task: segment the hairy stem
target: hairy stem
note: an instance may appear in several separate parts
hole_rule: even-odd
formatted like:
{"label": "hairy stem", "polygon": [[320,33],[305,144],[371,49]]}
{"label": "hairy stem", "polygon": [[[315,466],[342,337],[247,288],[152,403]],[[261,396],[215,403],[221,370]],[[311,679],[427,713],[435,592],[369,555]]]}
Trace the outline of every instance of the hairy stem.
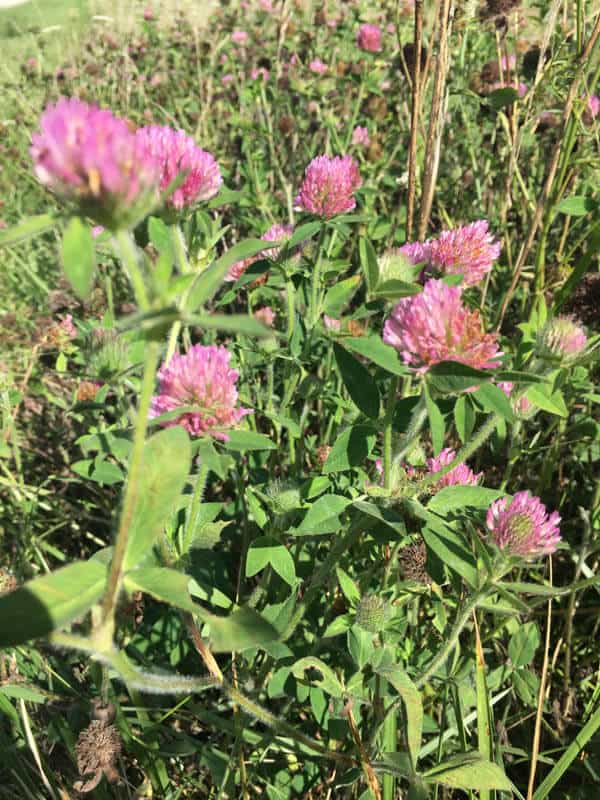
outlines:
{"label": "hairy stem", "polygon": [[155,373],[158,361],[159,345],[154,342],[148,342],[146,347],[143,374],[134,429],[132,449],[124,498],[107,587],[103,602],[103,619],[102,624],[111,640],[114,626],[114,613],[121,587],[122,580],[123,564],[126,552],[130,527],[138,498],[140,474],[151,400],[154,387]]}

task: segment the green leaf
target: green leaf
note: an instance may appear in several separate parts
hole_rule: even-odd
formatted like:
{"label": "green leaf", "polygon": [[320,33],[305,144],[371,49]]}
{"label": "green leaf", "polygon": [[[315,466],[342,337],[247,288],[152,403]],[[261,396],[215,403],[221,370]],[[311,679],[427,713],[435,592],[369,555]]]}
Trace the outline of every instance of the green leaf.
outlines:
{"label": "green leaf", "polygon": [[300,525],[289,532],[293,535],[321,535],[339,530],[342,526],[339,516],[351,503],[349,499],[338,495],[328,494],[317,499],[315,503],[311,505]]}
{"label": "green leaf", "polygon": [[578,196],[573,195],[564,199],[555,207],[557,212],[572,216],[584,216],[589,213],[595,211],[598,207],[598,202],[591,198],[592,197]]}
{"label": "green leaf", "polygon": [[151,242],[159,253],[166,253],[172,257],[174,251],[172,243],[171,232],[168,226],[160,218],[151,216],[148,221],[148,235]]}
{"label": "green leaf", "polygon": [[335,342],[334,347],[334,355],[345,386],[355,405],[368,417],[378,418],[380,409],[380,395],[374,379],[366,368],[340,345]]}
{"label": "green leaf", "polygon": [[311,239],[322,227],[323,223],[319,221],[312,222],[306,223],[295,229],[292,236],[287,245],[287,249],[292,249],[296,246]]}
{"label": "green leaf", "polygon": [[462,443],[465,444],[469,439],[473,431],[475,425],[476,415],[470,400],[467,396],[463,395],[457,399],[454,408],[454,416],[455,426]]}
{"label": "green leaf", "polygon": [[447,361],[436,364],[429,369],[427,373],[427,379],[430,385],[439,392],[445,394],[449,394],[461,392],[470,387],[478,385],[490,379],[490,375],[482,370],[478,370],[459,362]]}
{"label": "green leaf", "polygon": [[359,424],[346,429],[336,440],[327,459],[322,468],[323,473],[329,474],[349,469],[355,466],[363,465],[370,454],[376,441],[376,431],[372,426]]}
{"label": "green leaf", "polygon": [[562,393],[558,390],[552,391],[552,386],[546,385],[533,385],[528,388],[526,394],[527,399],[535,405],[545,411],[554,415],[565,418],[569,415]]}
{"label": "green leaf", "polygon": [[408,370],[401,362],[397,351],[390,346],[385,344],[379,335],[375,335],[360,337],[345,337],[343,341],[345,347],[367,358],[378,366],[392,374],[397,375],[404,375],[408,374]]}
{"label": "green leaf", "polygon": [[519,100],[519,93],[514,87],[504,87],[495,90],[487,96],[487,101],[495,110],[499,110],[510,105]]}
{"label": "green leaf", "polygon": [[359,589],[355,582],[352,579],[341,567],[337,566],[336,571],[341,590],[346,598],[352,606],[356,605],[361,599],[361,594]]}
{"label": "green leaf", "polygon": [[244,607],[237,610],[227,617],[221,617],[214,615],[192,600],[189,591],[190,577],[173,569],[161,567],[135,569],[125,575],[125,585],[131,591],[140,590],[163,602],[190,612],[210,626],[211,649],[215,652],[234,652],[260,646],[266,642],[273,641],[279,638],[276,629],[253,609]]}
{"label": "green leaf", "polygon": [[405,712],[407,727],[407,742],[412,761],[413,769],[416,768],[421,743],[423,724],[423,709],[421,696],[417,688],[403,669],[396,666],[383,666],[374,670],[389,682],[402,698]]}
{"label": "green leaf", "polygon": [[276,331],[267,327],[253,317],[245,314],[202,314],[184,318],[185,323],[209,330],[213,329],[255,337],[273,337],[278,335]]}
{"label": "green leaf", "polygon": [[510,422],[514,421],[514,414],[510,400],[499,387],[490,383],[484,383],[471,396],[481,403],[485,410],[497,413]]}
{"label": "green leaf", "polygon": [[62,260],[65,276],[79,298],[84,301],[88,299],[93,286],[95,269],[95,253],[93,237],[89,226],[78,217],[74,217],[70,220],[63,234],[62,249]]}
{"label": "green leaf", "polygon": [[349,302],[360,285],[361,279],[361,275],[354,275],[349,278],[339,281],[330,288],[325,295],[323,309],[324,313],[332,317],[337,318],[341,315],[342,311]]}
{"label": "green leaf", "polygon": [[242,452],[254,450],[270,450],[277,449],[277,444],[267,436],[253,431],[241,430],[229,430],[226,432],[229,439],[224,444],[225,448],[235,451]]}
{"label": "green leaf", "polygon": [[485,760],[478,752],[463,754],[457,757],[437,765],[423,774],[423,779],[429,783],[439,783],[454,788],[478,790],[512,790],[512,784],[501,768],[496,763]]}
{"label": "green leaf", "polygon": [[19,645],[38,637],[42,637],[84,615],[101,597],[105,589],[107,574],[106,566],[95,560],[76,562],[51,573],[34,579],[13,591],[0,597],[0,648]]}
{"label": "green leaf", "polygon": [[254,609],[244,606],[227,617],[214,617],[210,624],[210,635],[213,652],[236,652],[263,646],[278,639],[279,635],[275,628]]}
{"label": "green leaf", "polygon": [[353,622],[353,617],[348,614],[344,614],[335,618],[327,627],[323,634],[323,638],[335,637],[344,633],[349,629]]}
{"label": "green leaf", "polygon": [[395,301],[410,296],[418,294],[423,290],[421,286],[396,279],[390,279],[379,284],[376,289],[372,294],[374,299],[382,299],[390,301]]}
{"label": "green leaf", "polygon": [[188,587],[190,580],[189,576],[174,569],[166,567],[143,567],[127,572],[124,577],[124,585],[129,592],[142,591],[159,601],[180,609],[190,612],[206,622],[210,622],[213,615],[201,606],[192,600]]}
{"label": "green leaf", "polygon": [[451,485],[441,489],[432,497],[427,505],[428,509],[442,515],[455,510],[468,506],[476,508],[488,508],[490,504],[501,496],[505,496],[505,493],[494,489],[489,489],[482,486],[460,485]]}
{"label": "green leaf", "polygon": [[43,214],[27,218],[14,226],[5,230],[0,230],[0,247],[5,246],[10,246],[38,235],[52,228],[56,224],[56,220],[51,214]]}
{"label": "green leaf", "polygon": [[[333,670],[318,658],[309,656],[301,659],[292,666],[292,673],[298,680],[307,681],[312,685],[316,686],[334,697],[342,697],[344,693],[343,687],[339,681]],[[305,674],[306,670],[317,671],[319,676],[311,675],[309,679]]]}
{"label": "green leaf", "polygon": [[360,262],[364,273],[368,291],[370,293],[374,292],[377,286],[379,279],[379,269],[376,255],[370,240],[362,236],[359,242],[359,252]]}
{"label": "green leaf", "polygon": [[225,205],[237,203],[246,196],[242,191],[232,190],[225,187],[222,187],[217,196],[207,203],[207,208],[212,209],[219,208]]}
{"label": "green leaf", "polygon": [[444,445],[445,427],[444,418],[439,408],[431,396],[425,384],[423,387],[430,427],[434,455],[438,455]]}
{"label": "green leaf", "polygon": [[185,310],[194,311],[211,299],[221,286],[230,267],[237,262],[249,257],[256,255],[266,248],[265,241],[258,239],[248,239],[233,246],[227,252],[199,274],[189,294],[189,298]]}
{"label": "green leaf", "polygon": [[353,625],[347,632],[347,642],[348,650],[357,667],[361,670],[367,665],[374,650],[373,639],[373,634],[364,630],[357,625]]}
{"label": "green leaf", "polygon": [[529,622],[519,627],[512,636],[509,642],[508,653],[514,667],[516,668],[526,666],[531,663],[540,644],[541,640],[539,629],[535,622]]}
{"label": "green leaf", "polygon": [[253,541],[248,551],[246,563],[246,577],[252,577],[270,564],[275,572],[290,586],[294,586],[297,582],[295,567],[293,557],[286,547],[274,537],[262,536]]}
{"label": "green leaf", "polygon": [[406,528],[403,518],[391,509],[387,508],[381,508],[372,503],[364,501],[354,501],[353,506],[370,518],[386,526],[395,532],[398,537],[406,536]]}
{"label": "green leaf", "polygon": [[578,732],[569,746],[536,790],[533,796],[533,800],[545,800],[549,797],[552,789],[568,769],[589,740],[594,736],[600,727],[600,706],[597,709],[584,726]]}
{"label": "green leaf", "polygon": [[142,458],[136,504],[129,529],[129,534],[123,569],[128,570],[140,563],[151,553],[154,544],[174,509],[183,489],[189,473],[191,464],[191,445],[186,431],[179,425],[159,431],[145,442]]}
{"label": "green leaf", "polygon": [[472,556],[449,531],[444,531],[440,529],[434,531],[431,527],[426,527],[421,531],[427,546],[431,549],[446,566],[462,577],[472,587],[476,587],[478,583],[478,572]]}

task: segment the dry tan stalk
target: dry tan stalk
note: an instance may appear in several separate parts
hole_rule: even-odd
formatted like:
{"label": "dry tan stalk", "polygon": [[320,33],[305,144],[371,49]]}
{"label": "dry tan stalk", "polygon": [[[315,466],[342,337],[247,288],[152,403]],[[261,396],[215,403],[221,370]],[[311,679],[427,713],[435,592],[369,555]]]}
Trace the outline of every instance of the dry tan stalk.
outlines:
{"label": "dry tan stalk", "polygon": [[562,116],[562,129],[553,148],[547,176],[541,193],[539,197],[526,242],[522,246],[516,263],[512,282],[502,304],[498,322],[497,329],[501,327],[506,311],[518,284],[519,280],[546,209],[546,205],[551,193],[556,175],[564,136],[574,102],[579,93],[579,89],[584,73],[586,63],[600,35],[600,16],[599,14],[591,35],[584,49],[578,58],[576,74],[571,84],[565,103]]}
{"label": "dry tan stalk", "polygon": [[[527,796],[527,800],[532,800],[539,752],[542,719],[544,703],[545,690],[548,670],[551,626],[552,616],[552,598],[548,599],[546,632],[544,654],[540,684],[532,750],[532,755]],[[551,586],[552,584],[552,559],[550,555],[549,560],[549,580]]]}
{"label": "dry tan stalk", "polygon": [[414,58],[412,80],[412,95],[411,122],[408,167],[408,192],[407,209],[406,240],[411,241],[414,222],[417,158],[417,138],[421,99],[421,67],[423,20],[423,5],[422,0],[416,0],[415,5],[414,30]]}
{"label": "dry tan stalk", "polygon": [[[449,50],[448,45],[450,18],[452,0],[441,0],[437,63],[425,154],[425,165],[418,232],[419,241],[424,239],[429,221],[437,176],[437,161],[439,164],[439,153],[443,128],[443,124],[445,105],[443,99],[449,61]],[[438,159],[434,158],[437,152]]]}

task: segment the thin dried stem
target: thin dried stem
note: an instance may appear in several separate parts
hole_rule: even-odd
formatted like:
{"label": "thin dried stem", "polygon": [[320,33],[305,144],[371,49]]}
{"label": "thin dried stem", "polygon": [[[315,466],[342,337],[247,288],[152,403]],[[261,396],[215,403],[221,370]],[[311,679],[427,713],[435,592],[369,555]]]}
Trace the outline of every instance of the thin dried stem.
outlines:
{"label": "thin dried stem", "polygon": [[430,118],[427,136],[425,155],[425,166],[418,232],[418,238],[421,242],[425,237],[431,212],[437,175],[445,109],[444,94],[449,62],[449,50],[448,46],[452,0],[441,0],[440,23],[438,42],[438,52]]}
{"label": "thin dried stem", "polygon": [[571,115],[573,105],[579,93],[580,86],[588,59],[594,48],[600,34],[600,14],[586,46],[578,58],[577,69],[566,99],[562,116],[562,128],[552,152],[547,176],[534,213],[527,239],[521,248],[516,263],[512,282],[502,304],[496,329],[500,329],[507,310],[519,282],[523,269],[536,237],[538,230],[547,211],[547,206],[554,184],[566,131]]}
{"label": "thin dried stem", "polygon": [[422,0],[416,0],[415,5],[414,28],[414,56],[412,76],[412,91],[411,124],[408,164],[408,192],[407,209],[406,240],[411,241],[414,222],[417,158],[417,144],[418,124],[421,100],[421,67],[423,24],[423,5]]}
{"label": "thin dried stem", "polygon": [[[552,612],[552,598],[548,599],[547,614],[547,619],[545,643],[544,656],[540,684],[532,750],[531,763],[527,796],[527,800],[532,800],[540,743],[542,719],[544,703],[545,690],[548,670],[550,643]],[[549,577],[550,583],[552,586],[552,558],[549,556]]]}

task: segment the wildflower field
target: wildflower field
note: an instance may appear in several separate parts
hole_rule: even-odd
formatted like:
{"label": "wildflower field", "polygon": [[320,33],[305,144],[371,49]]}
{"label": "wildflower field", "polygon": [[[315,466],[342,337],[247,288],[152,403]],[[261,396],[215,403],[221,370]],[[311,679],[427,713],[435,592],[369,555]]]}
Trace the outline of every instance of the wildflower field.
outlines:
{"label": "wildflower field", "polygon": [[600,290],[600,8],[595,0],[232,0],[97,4],[54,0],[0,11],[0,354],[0,798],[184,798],[292,800],[592,800],[600,796],[600,554],[598,378]]}

